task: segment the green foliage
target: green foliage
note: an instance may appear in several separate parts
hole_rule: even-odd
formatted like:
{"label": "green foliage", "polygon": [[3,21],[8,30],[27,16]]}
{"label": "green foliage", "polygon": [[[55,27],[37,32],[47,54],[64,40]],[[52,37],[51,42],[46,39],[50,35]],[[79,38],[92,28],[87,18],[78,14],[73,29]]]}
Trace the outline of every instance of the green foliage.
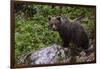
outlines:
{"label": "green foliage", "polygon": [[[92,17],[94,12],[94,8],[80,7],[63,6],[62,7],[58,6],[48,5],[38,5],[30,3],[30,4],[25,3],[25,4],[22,4],[22,6],[24,5],[24,7],[23,7],[16,12],[15,19],[15,53],[16,53],[15,55],[16,59],[22,54],[32,51],[34,51],[47,46],[50,44],[54,43],[61,44],[61,40],[59,36],[58,32],[55,32],[49,29],[48,26],[48,16],[63,15],[67,16],[72,19],[77,18],[82,12],[86,17],[83,22],[83,26],[88,30],[86,31],[90,30],[95,27],[95,25],[93,19],[90,18]],[[18,8],[18,7],[16,8],[15,6],[15,10],[19,9]],[[25,11],[22,11],[23,10]]]}

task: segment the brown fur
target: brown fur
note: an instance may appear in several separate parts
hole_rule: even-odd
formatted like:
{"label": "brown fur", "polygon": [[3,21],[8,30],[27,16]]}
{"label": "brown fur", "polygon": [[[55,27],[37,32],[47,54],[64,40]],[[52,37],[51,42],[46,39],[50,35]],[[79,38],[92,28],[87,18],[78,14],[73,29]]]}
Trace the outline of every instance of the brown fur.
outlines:
{"label": "brown fur", "polygon": [[69,43],[72,42],[78,47],[81,47],[83,49],[87,49],[88,48],[89,42],[88,36],[82,25],[77,21],[75,22],[70,22],[68,19],[68,18],[61,16],[57,16],[55,17],[50,17],[49,20],[49,24],[50,28],[54,30],[54,31],[58,31],[61,38],[62,38],[63,42],[63,47],[69,47]]}

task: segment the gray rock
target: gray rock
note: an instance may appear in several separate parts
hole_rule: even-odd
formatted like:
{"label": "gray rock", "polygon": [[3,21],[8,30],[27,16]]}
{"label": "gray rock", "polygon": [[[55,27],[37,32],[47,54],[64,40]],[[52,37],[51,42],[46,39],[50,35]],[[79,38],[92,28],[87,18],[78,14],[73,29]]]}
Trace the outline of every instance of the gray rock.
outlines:
{"label": "gray rock", "polygon": [[89,52],[91,53],[87,55],[84,51],[78,52],[77,56],[72,50],[74,49],[71,50],[71,48],[63,48],[60,46],[56,44],[52,44],[54,45],[51,45],[45,48],[43,48],[37,51],[28,53],[29,54],[22,55],[18,61],[17,60],[17,64],[28,64],[32,65],[39,64],[49,64],[64,63],[73,63],[82,62],[86,62],[95,60],[95,59],[94,55],[95,57],[94,52]]}

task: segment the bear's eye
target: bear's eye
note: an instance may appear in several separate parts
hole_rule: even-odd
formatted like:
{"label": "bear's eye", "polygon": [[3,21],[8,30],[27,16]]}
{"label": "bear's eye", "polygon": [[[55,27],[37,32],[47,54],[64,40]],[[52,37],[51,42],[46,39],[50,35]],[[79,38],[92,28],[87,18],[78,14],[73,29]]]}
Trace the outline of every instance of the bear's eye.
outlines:
{"label": "bear's eye", "polygon": [[58,23],[55,23],[55,25],[58,25]]}
{"label": "bear's eye", "polygon": [[56,26],[60,25],[60,22],[56,22],[55,24]]}
{"label": "bear's eye", "polygon": [[53,24],[51,22],[50,26],[51,28]]}
{"label": "bear's eye", "polygon": [[49,24],[52,26],[54,24]]}

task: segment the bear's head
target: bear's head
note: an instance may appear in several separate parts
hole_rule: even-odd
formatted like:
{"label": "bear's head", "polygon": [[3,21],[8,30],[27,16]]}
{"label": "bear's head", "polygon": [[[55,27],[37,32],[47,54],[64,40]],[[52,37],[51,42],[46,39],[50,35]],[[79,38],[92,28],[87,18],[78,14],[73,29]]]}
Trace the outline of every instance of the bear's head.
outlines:
{"label": "bear's head", "polygon": [[54,30],[55,31],[59,30],[62,23],[61,21],[61,17],[59,16],[55,16],[57,17],[49,17],[48,19],[49,21],[49,25],[50,29]]}

